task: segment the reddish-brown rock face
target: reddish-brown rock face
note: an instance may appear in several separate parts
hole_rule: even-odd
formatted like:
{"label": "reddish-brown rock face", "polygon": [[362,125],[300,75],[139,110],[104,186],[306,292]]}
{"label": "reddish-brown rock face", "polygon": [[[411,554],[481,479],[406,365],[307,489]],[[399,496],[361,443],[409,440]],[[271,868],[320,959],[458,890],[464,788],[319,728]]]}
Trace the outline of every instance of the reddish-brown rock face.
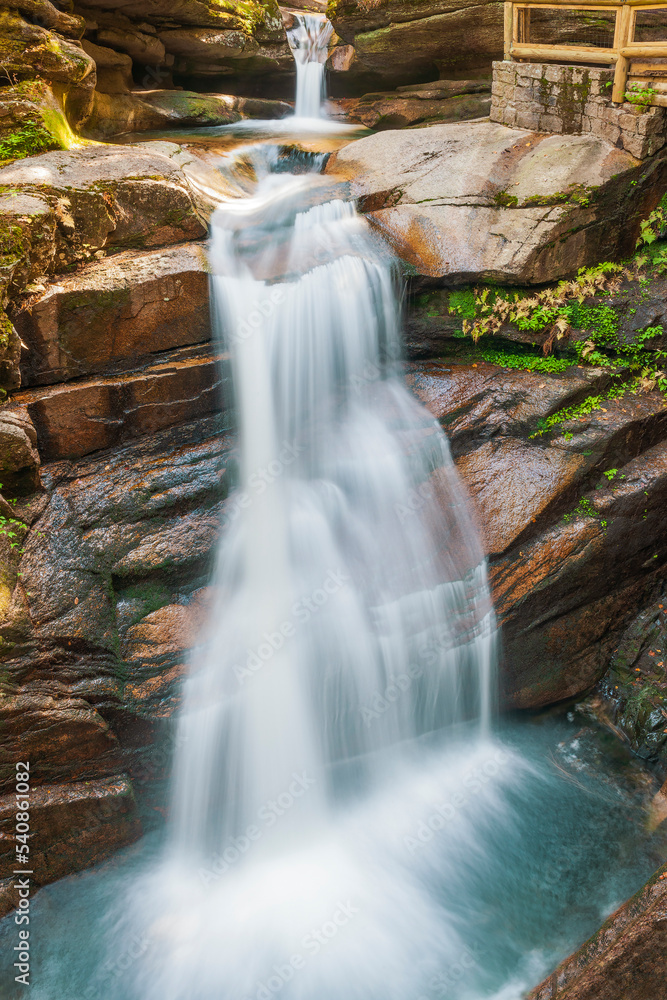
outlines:
{"label": "reddish-brown rock face", "polygon": [[45,459],[74,458],[117,445],[129,439],[217,411],[228,392],[223,358],[212,355],[208,346],[197,349],[185,349],[164,355],[128,372],[55,386],[40,390],[26,390],[15,394],[12,404],[26,409],[37,428],[39,450]]}
{"label": "reddish-brown rock face", "polygon": [[[38,812],[49,859],[43,862],[44,881],[81,868],[139,834],[139,825],[129,782],[135,783],[145,814],[150,811],[152,786],[169,772],[176,710],[192,644],[202,637],[213,593],[208,583],[214,550],[235,471],[226,362],[210,346],[206,268],[198,238],[203,233],[189,181],[177,165],[183,151],[166,142],[143,152],[110,147],[98,155],[50,154],[0,172],[0,179],[34,191],[21,205],[27,259],[10,274],[16,306],[12,314],[26,346],[22,359],[23,388],[14,393],[1,421],[3,480],[18,498],[16,509],[0,502],[1,516],[23,518],[29,529],[19,548],[0,538],[7,565],[0,578],[3,697],[0,703],[0,793],[10,795],[14,762],[30,757]],[[452,353],[448,360],[412,362],[408,382],[444,427],[479,524],[503,635],[502,690],[504,705],[529,709],[585,692],[602,676],[620,635],[662,589],[667,555],[667,408],[660,393],[629,394],[547,435],[536,436],[539,420],[609,389],[611,375],[599,369],[572,367],[558,375],[512,370]],[[413,314],[408,326],[414,357],[434,344],[439,354],[461,345]],[[148,227],[145,216],[157,191],[160,211]],[[147,230],[149,247],[138,252],[131,240]],[[638,301],[649,324],[659,313]],[[44,255],[35,234],[44,232],[49,252]]]}
{"label": "reddish-brown rock face", "polygon": [[664,1000],[667,996],[667,866],[656,873],[643,889],[611,916],[594,936],[528,996],[527,1000]]}
{"label": "reddish-brown rock face", "polygon": [[187,244],[148,252],[128,251],[97,262],[50,285],[44,294],[30,302],[14,316],[15,327],[28,348],[24,355],[21,383],[25,386],[56,383],[91,374],[100,374],[114,366],[126,368],[133,360],[158,352],[208,341],[211,335],[209,314],[207,264],[204,244]]}
{"label": "reddish-brown rock face", "polygon": [[[455,460],[475,506],[487,553],[496,609],[503,636],[502,694],[505,704],[520,708],[536,707],[583,693],[602,676],[622,630],[661,582],[667,554],[664,526],[667,516],[667,410],[661,393],[623,397],[571,424],[577,432],[531,438],[539,419],[605,388],[609,377],[601,370],[572,368],[561,376],[514,372],[481,362],[473,366],[439,363],[417,366],[410,377],[416,391],[447,430]],[[618,470],[611,481],[602,474],[612,469]],[[586,513],[575,513],[584,497]]]}
{"label": "reddish-brown rock face", "polygon": [[[31,852],[30,856],[33,875],[30,879],[33,888],[49,883],[100,861],[123,846],[137,839],[141,832],[131,785],[125,774],[108,778],[55,785],[51,784],[35,788],[30,797]],[[17,906],[15,879],[3,877],[15,867],[15,843],[16,801],[14,793],[0,798],[0,916]]]}

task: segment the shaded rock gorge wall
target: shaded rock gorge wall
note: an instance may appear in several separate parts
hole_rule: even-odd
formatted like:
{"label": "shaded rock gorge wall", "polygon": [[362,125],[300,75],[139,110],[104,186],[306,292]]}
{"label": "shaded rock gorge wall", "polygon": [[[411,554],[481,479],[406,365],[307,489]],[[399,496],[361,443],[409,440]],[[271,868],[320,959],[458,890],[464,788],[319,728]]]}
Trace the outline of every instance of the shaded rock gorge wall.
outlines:
{"label": "shaded rock gorge wall", "polygon": [[503,44],[503,4],[497,0],[420,0],[416,2],[396,0],[330,0],[327,11],[336,31],[343,41],[353,46],[355,56],[347,75],[372,86],[389,83],[393,85],[437,79],[465,69],[488,69],[492,60],[502,58]]}

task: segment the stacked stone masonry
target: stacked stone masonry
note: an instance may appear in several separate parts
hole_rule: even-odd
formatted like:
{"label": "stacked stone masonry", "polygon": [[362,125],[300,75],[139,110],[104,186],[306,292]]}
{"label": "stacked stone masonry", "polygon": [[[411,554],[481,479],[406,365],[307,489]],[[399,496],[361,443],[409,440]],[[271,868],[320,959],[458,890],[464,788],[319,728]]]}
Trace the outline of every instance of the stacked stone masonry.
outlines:
{"label": "stacked stone masonry", "polygon": [[631,103],[611,104],[613,69],[567,65],[494,62],[491,120],[510,126],[541,132],[568,134],[592,133],[627,151],[640,160],[650,156],[667,144],[667,108],[639,106]]}

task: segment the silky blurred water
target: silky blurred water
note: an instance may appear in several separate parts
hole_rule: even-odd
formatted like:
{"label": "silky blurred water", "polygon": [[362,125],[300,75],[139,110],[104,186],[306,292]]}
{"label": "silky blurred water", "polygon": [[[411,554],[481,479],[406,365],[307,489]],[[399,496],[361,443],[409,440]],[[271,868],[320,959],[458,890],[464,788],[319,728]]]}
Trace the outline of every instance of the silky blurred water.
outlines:
{"label": "silky blurred water", "polygon": [[[158,982],[165,937],[174,949],[196,955],[198,969],[236,969],[242,956],[251,960],[246,978],[231,981],[220,975],[210,992],[200,991],[186,975],[172,992],[183,1000],[245,1000],[308,997],[313,979],[324,985],[317,999],[378,998],[472,1000],[516,1000],[584,939],[667,858],[666,834],[647,832],[644,808],[651,790],[644,773],[617,742],[579,715],[508,721],[494,740],[470,750],[470,732],[463,726],[454,740],[420,742],[411,762],[404,759],[388,784],[369,798],[351,800],[342,815],[338,841],[317,840],[315,864],[308,842],[285,864],[242,869],[237,860],[219,877],[213,860],[186,874],[178,928],[146,909],[146,894],[156,891],[147,875],[163,858],[165,833],[153,835],[98,870],[64,880],[39,892],[31,902],[32,982],[28,995],[35,1000],[125,1000],[143,995],[136,987],[142,971],[154,967]],[[10,955],[17,929],[11,916],[0,923],[2,997],[11,1000],[26,996],[26,988],[13,983]],[[415,880],[431,903],[419,927],[410,927],[412,912],[391,912],[415,897],[405,884]],[[312,898],[321,893],[326,903],[312,906],[305,928],[290,927],[289,897]],[[378,926],[378,909],[384,911],[386,930],[398,933],[398,951],[387,961],[382,938],[367,936],[369,925]],[[263,917],[245,955],[238,952],[243,925],[262,909]],[[255,819],[263,837],[289,814],[279,817],[272,810]],[[343,881],[351,855],[360,861],[359,878],[351,886]],[[267,929],[277,908],[285,924],[278,936]],[[304,964],[287,979],[292,956],[300,955]],[[249,862],[262,837],[243,855]],[[153,996],[150,974],[144,987]]]}

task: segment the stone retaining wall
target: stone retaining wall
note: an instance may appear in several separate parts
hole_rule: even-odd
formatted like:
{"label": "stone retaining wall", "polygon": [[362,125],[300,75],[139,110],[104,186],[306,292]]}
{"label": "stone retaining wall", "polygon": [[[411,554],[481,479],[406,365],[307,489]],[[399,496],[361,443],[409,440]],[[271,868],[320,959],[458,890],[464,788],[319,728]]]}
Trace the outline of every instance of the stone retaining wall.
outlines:
{"label": "stone retaining wall", "polygon": [[500,61],[493,64],[493,83],[491,120],[508,125],[543,132],[566,134],[593,133],[626,150],[639,159],[649,157],[667,144],[667,108],[638,106],[630,103],[615,105],[610,102],[614,70],[570,65],[516,63]]}

